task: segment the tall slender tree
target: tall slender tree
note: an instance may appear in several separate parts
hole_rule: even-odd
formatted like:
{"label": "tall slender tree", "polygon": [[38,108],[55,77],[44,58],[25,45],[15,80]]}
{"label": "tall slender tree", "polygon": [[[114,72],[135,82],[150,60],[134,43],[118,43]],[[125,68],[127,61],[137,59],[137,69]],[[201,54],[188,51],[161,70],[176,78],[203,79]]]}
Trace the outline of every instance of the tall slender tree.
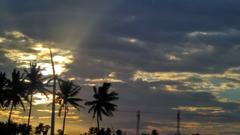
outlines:
{"label": "tall slender tree", "polygon": [[74,85],[72,81],[58,80],[59,87],[60,89],[60,94],[59,92],[57,100],[60,105],[59,112],[59,116],[61,115],[62,107],[64,110],[64,115],[62,129],[62,135],[64,135],[65,129],[66,118],[68,111],[68,106],[70,105],[77,109],[77,110],[81,110],[79,109],[84,107],[77,102],[84,101],[80,98],[78,98],[76,97],[79,92],[81,88],[82,87]]}
{"label": "tall slender tree", "polygon": [[118,98],[119,100],[118,93],[114,92],[109,92],[109,89],[111,85],[111,83],[103,83],[103,85],[97,89],[97,87],[93,87],[94,93],[93,98],[94,96],[94,100],[93,101],[89,101],[84,104],[91,107],[90,108],[88,112],[91,113],[93,110],[93,119],[94,119],[96,115],[97,122],[98,134],[100,127],[99,120],[102,121],[102,114],[106,115],[107,116],[113,116],[113,111],[117,111],[116,110],[117,105],[116,105],[110,102],[117,100]]}
{"label": "tall slender tree", "polygon": [[10,107],[10,109],[8,121],[10,124],[11,118],[13,108],[17,109],[15,108],[19,105],[21,105],[25,112],[25,108],[23,102],[23,98],[27,97],[26,96],[26,86],[24,80],[24,78],[23,73],[22,75],[19,70],[18,72],[15,68],[12,73],[12,79],[10,80],[8,80],[8,82],[5,94],[6,98],[6,102],[3,104],[7,107]]}
{"label": "tall slender tree", "polygon": [[33,95],[37,92],[38,92],[42,93],[46,95],[47,88],[46,90],[44,83],[44,82],[46,79],[47,78],[42,75],[40,66],[36,66],[38,65],[35,63],[30,63],[30,67],[28,71],[27,69],[24,70],[26,74],[26,78],[24,79],[26,79],[27,89],[27,94],[30,99],[29,100],[29,109],[28,122],[28,126],[30,125],[30,121],[32,109],[33,97]]}
{"label": "tall slender tree", "polygon": [[53,74],[53,82],[52,97],[52,105],[51,120],[51,131],[50,135],[54,135],[55,127],[55,101],[56,87],[56,79],[55,68],[54,64],[53,55],[51,49],[51,48],[49,49],[50,53],[51,62]]}

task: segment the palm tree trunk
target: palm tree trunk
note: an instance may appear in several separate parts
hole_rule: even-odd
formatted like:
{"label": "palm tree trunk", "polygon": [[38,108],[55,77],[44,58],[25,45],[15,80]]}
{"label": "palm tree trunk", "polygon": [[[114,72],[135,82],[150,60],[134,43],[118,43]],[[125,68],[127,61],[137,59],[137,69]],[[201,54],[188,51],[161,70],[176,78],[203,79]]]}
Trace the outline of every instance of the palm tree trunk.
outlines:
{"label": "palm tree trunk", "polygon": [[32,108],[32,104],[33,94],[31,93],[30,101],[30,105],[28,119],[28,127],[30,124],[30,120]]}
{"label": "palm tree trunk", "polygon": [[67,106],[65,105],[64,109],[65,107],[64,114],[63,124],[62,131],[62,135],[64,135],[65,128],[65,124],[67,112]]}
{"label": "palm tree trunk", "polygon": [[101,133],[100,132],[100,127],[99,120],[99,116],[97,114],[97,131],[98,129],[97,134]]}
{"label": "palm tree trunk", "polygon": [[13,104],[12,102],[10,113],[9,114],[8,123],[10,123],[11,119],[12,112],[13,108]]}

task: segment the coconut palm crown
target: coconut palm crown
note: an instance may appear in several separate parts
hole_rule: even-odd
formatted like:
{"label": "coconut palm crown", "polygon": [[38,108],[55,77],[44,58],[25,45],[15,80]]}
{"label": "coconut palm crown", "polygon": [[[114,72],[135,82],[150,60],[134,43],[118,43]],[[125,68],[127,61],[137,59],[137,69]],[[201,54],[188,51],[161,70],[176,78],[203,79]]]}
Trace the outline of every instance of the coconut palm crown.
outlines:
{"label": "coconut palm crown", "polygon": [[77,109],[77,110],[81,110],[79,109],[84,107],[78,103],[81,101],[84,101],[80,98],[78,98],[76,97],[79,92],[81,88],[82,87],[74,85],[72,81],[67,81],[58,79],[59,89],[60,89],[60,93],[58,93],[57,101],[60,105],[59,112],[59,117],[61,114],[62,109],[64,109],[64,116],[63,121],[62,134],[64,134],[65,129],[65,125],[67,113],[69,111],[68,106],[70,105]]}
{"label": "coconut palm crown", "polygon": [[45,86],[44,81],[47,79],[42,75],[40,66],[37,66],[37,64],[31,63],[30,64],[29,72],[27,69],[24,70],[26,74],[26,79],[25,77],[26,81],[27,89],[27,94],[30,99],[28,99],[29,101],[30,106],[29,108],[28,123],[28,127],[30,124],[30,119],[32,110],[33,94],[37,92],[38,92],[42,93],[46,95],[47,88],[46,90]]}
{"label": "coconut palm crown", "polygon": [[12,73],[12,80],[8,80],[8,82],[5,94],[6,98],[6,100],[4,104],[7,107],[11,106],[8,122],[12,121],[11,120],[11,116],[13,108],[15,108],[15,110],[18,105],[21,105],[25,112],[24,102],[23,104],[23,98],[27,97],[26,96],[26,85],[24,79],[24,75],[19,72],[21,71],[17,71],[15,68]]}
{"label": "coconut palm crown", "polygon": [[110,102],[117,100],[119,97],[118,98],[118,93],[114,92],[109,92],[109,89],[111,85],[111,83],[103,83],[103,85],[97,89],[97,87],[93,87],[94,93],[93,98],[94,96],[94,100],[93,101],[89,101],[84,104],[91,107],[90,108],[88,112],[91,113],[93,110],[93,119],[94,119],[96,115],[97,118],[97,122],[98,130],[99,132],[99,120],[103,121],[102,120],[102,114],[106,115],[107,116],[113,116],[113,111],[116,111],[117,105],[116,105]]}

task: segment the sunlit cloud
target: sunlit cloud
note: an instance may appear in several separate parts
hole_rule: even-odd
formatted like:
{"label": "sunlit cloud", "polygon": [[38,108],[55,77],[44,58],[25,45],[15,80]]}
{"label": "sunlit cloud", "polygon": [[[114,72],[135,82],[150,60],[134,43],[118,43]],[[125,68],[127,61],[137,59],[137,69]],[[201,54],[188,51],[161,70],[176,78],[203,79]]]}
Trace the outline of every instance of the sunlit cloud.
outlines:
{"label": "sunlit cloud", "polygon": [[168,60],[173,61],[180,61],[182,59],[174,55],[170,54],[167,54],[165,55]]}
{"label": "sunlit cloud", "polygon": [[236,29],[226,29],[228,30],[220,31],[193,31],[186,34],[187,37],[190,38],[204,37],[217,36],[238,36],[240,33],[240,31]]}
{"label": "sunlit cloud", "polygon": [[[50,113],[53,112],[49,109],[37,109],[38,112],[43,112]],[[57,111],[56,110],[56,112],[57,112]]]}
{"label": "sunlit cloud", "polygon": [[208,45],[204,44],[200,44],[197,46],[193,46],[191,45],[181,48],[182,50],[181,49],[181,53],[184,57],[184,55],[190,56],[188,55],[202,54],[211,53],[215,51],[215,47],[211,45],[207,44]]}
{"label": "sunlit cloud", "polygon": [[188,37],[192,37],[205,36],[224,36],[229,35],[227,33],[223,32],[210,32],[198,31],[194,31],[196,32],[191,32],[187,34]]}
{"label": "sunlit cloud", "polygon": [[177,86],[173,85],[165,85],[164,89],[168,91],[173,91],[171,92],[177,91]]}
{"label": "sunlit cloud", "polygon": [[52,95],[51,94],[47,95],[45,95],[41,93],[37,93],[33,95],[33,104],[35,105],[48,104],[52,103]]}
{"label": "sunlit cloud", "polygon": [[170,81],[174,81],[182,83],[182,85],[190,88],[192,88],[187,90],[197,90],[201,91],[207,90],[215,92],[223,91],[225,90],[239,88],[240,86],[239,82],[240,74],[238,74],[234,69],[234,73],[232,68],[231,68],[222,73],[206,73],[186,72],[154,72],[136,71],[133,76],[133,80],[141,80],[147,82],[153,82]]}
{"label": "sunlit cloud", "polygon": [[190,112],[195,112],[201,114],[207,114],[211,113],[213,114],[218,113],[222,113],[226,112],[223,108],[214,106],[180,106],[172,109],[176,110],[180,110]]}
{"label": "sunlit cloud", "polygon": [[51,117],[49,116],[41,116],[37,118],[41,119],[51,119]]}
{"label": "sunlit cloud", "polygon": [[118,79],[115,72],[113,72],[111,73],[106,76],[102,78],[96,78],[92,79],[88,78],[85,79],[86,85],[93,86],[98,85],[96,84],[101,84],[105,82],[116,83],[124,83],[124,81],[120,79]]}
{"label": "sunlit cloud", "polygon": [[[31,38],[18,31],[13,31],[11,32],[7,32],[5,36],[5,37],[0,38],[2,39],[0,43],[2,43],[2,49],[5,53],[5,56],[13,62],[17,64],[17,67],[22,68],[24,68],[29,67],[29,63],[33,61],[38,63],[39,66],[41,66],[43,75],[47,75],[52,74],[52,69],[50,59],[50,53],[49,48],[52,48],[52,51],[54,55],[53,59],[55,63],[55,66],[56,74],[60,75],[61,74],[68,71],[69,70],[65,67],[68,65],[73,63],[74,59],[73,53],[70,50],[57,48],[55,47],[55,43],[46,41],[38,41]],[[12,48],[11,45],[14,43],[17,47]],[[8,37],[10,34],[11,38]],[[25,42],[24,44],[21,42]]]}
{"label": "sunlit cloud", "polygon": [[6,39],[7,38],[0,37],[0,43],[3,43]]}
{"label": "sunlit cloud", "polygon": [[[161,89],[171,92],[177,92],[175,91],[184,92],[209,92],[216,96],[218,100],[218,101],[223,102],[238,102],[237,100],[233,99],[229,96],[227,97],[220,93],[227,91],[235,90],[240,88],[240,80],[239,67],[233,67],[226,70],[222,73],[207,73],[185,72],[155,72],[137,71],[134,73],[132,78],[135,82],[139,80],[150,83],[157,82],[158,82],[162,85],[158,89],[155,85],[154,90]],[[172,82],[170,83],[164,83],[166,82]]]}
{"label": "sunlit cloud", "polygon": [[186,72],[180,72],[182,73],[174,72],[148,72],[140,71],[136,71],[133,76],[133,80],[140,80],[148,82],[165,81],[165,80],[172,81],[180,80],[184,80],[192,76],[192,73]]}
{"label": "sunlit cloud", "polygon": [[[23,112],[18,110],[13,110],[12,112],[11,119],[15,121],[17,121],[21,123],[25,122],[26,121],[28,117],[24,115],[23,116]],[[0,110],[0,118],[3,119],[7,120],[8,116],[9,118],[9,114],[10,110],[7,109],[5,110]]]}
{"label": "sunlit cloud", "polygon": [[145,44],[147,44],[143,41],[137,38],[129,37],[122,37],[118,38],[120,41],[120,42],[131,43],[129,44],[133,45],[140,47],[144,47]]}
{"label": "sunlit cloud", "polygon": [[10,32],[5,32],[5,35],[14,37],[15,38],[21,38],[28,37],[22,33],[18,31],[8,31]]}

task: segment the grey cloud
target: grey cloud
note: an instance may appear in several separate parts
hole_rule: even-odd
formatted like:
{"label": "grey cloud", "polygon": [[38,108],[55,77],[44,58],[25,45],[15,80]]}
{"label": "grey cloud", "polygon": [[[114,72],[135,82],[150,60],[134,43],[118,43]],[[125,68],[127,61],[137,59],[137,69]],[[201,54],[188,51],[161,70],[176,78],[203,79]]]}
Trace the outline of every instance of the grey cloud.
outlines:
{"label": "grey cloud", "polygon": [[[114,88],[120,93],[121,101],[118,102],[121,109],[135,109],[161,111],[161,115],[159,120],[171,120],[175,113],[171,108],[183,105],[200,106],[218,106],[229,111],[229,113],[217,115],[210,114],[206,117],[190,112],[184,112],[189,117],[185,119],[200,121],[211,119],[220,122],[226,121],[231,122],[235,122],[239,117],[235,114],[239,113],[238,104],[229,102],[225,103],[217,101],[215,96],[208,92],[167,92],[163,90],[163,85],[176,85],[181,90],[191,89],[191,87],[184,86],[182,82],[174,81],[169,81],[153,83],[135,82],[131,81],[132,74],[137,70],[150,71],[171,71],[182,72],[180,71],[203,73],[221,73],[230,68],[235,68],[239,66],[239,53],[240,35],[239,31],[240,27],[239,22],[239,1],[231,0],[221,0],[215,1],[203,0],[199,1],[183,0],[169,0],[165,1],[157,0],[118,0],[111,2],[105,0],[101,1],[70,0],[66,1],[52,0],[45,0],[37,1],[25,0],[23,3],[16,0],[0,0],[0,32],[15,30],[22,32],[34,39],[55,41],[58,47],[70,49],[74,52],[76,58],[73,64],[67,66],[71,69],[66,75],[80,77],[82,82],[85,78],[96,78],[103,77],[112,72],[117,72],[119,79],[126,81],[126,84],[114,84]],[[12,41],[7,47],[21,49],[27,52],[33,50],[27,50],[28,42],[27,44]],[[14,64],[8,61],[2,52],[0,61],[6,64],[0,68],[5,71],[10,67],[14,67]],[[184,81],[195,83],[199,83],[204,80],[194,77]],[[124,120],[119,126],[126,125],[124,128],[134,128],[129,124],[128,126]],[[127,41],[132,38],[138,41],[136,42]],[[90,97],[87,90],[84,94]],[[126,115],[129,119],[133,115]],[[156,91],[150,88],[155,87]],[[90,89],[86,85],[86,89]],[[119,115],[117,118],[123,117]],[[162,115],[166,115],[165,119]]]}

